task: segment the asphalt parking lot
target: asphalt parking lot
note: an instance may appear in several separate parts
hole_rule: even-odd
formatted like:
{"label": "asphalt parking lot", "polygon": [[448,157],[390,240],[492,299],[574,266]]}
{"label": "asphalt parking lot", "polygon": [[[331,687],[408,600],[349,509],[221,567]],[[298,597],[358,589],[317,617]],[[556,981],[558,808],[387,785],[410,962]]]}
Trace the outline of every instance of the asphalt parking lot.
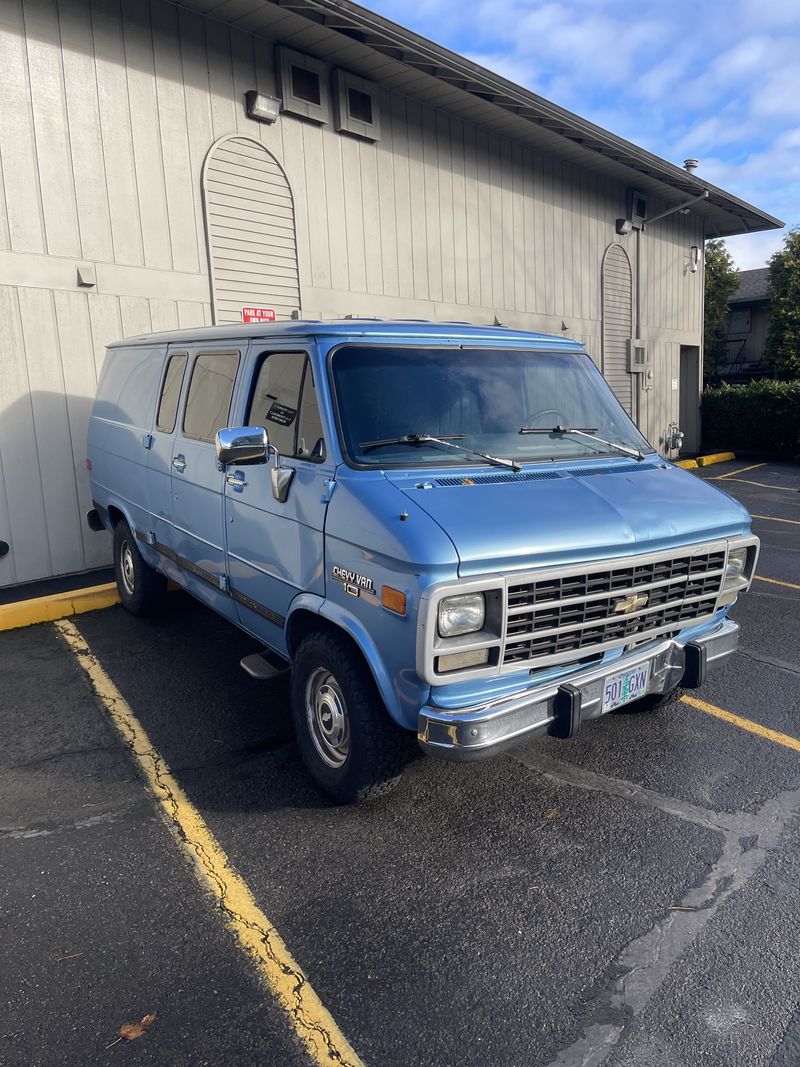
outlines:
{"label": "asphalt parking lot", "polygon": [[[704,707],[678,699],[654,713],[620,712],[585,726],[573,741],[537,740],[487,763],[460,766],[419,759],[409,767],[399,791],[369,807],[337,808],[322,800],[302,771],[291,734],[285,685],[253,682],[239,668],[239,659],[256,648],[244,635],[179,593],[155,621],[133,620],[119,606],[73,620],[84,651],[56,623],[0,634],[0,1005],[0,1064],[310,1064],[308,1030],[342,1035],[325,1045],[316,1062],[513,1067],[694,1067],[798,1067],[800,1060],[800,536],[800,466],[736,461],[697,472],[747,504],[762,542],[759,577],[732,613],[742,626],[741,651],[696,693]],[[304,980],[319,1000],[305,1014],[275,996],[268,971],[242,944],[257,925],[198,848],[195,864],[186,857],[194,832],[220,846],[244,896],[276,932],[302,975],[281,963],[293,996]],[[147,734],[135,761],[112,721],[114,710],[128,712]],[[188,832],[168,829],[160,811],[185,795]],[[145,786],[140,766],[148,760],[166,790],[160,806]],[[112,683],[104,705],[89,685],[88,660]],[[156,1015],[140,1038],[117,1041],[119,1027]]]}

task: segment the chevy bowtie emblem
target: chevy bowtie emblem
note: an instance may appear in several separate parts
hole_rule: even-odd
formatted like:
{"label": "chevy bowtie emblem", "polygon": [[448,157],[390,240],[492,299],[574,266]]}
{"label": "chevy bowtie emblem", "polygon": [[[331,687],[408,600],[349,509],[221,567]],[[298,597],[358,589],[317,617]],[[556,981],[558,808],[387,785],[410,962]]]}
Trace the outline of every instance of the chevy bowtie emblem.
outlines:
{"label": "chevy bowtie emblem", "polygon": [[617,602],[614,608],[614,613],[626,614],[630,614],[639,610],[648,604],[649,598],[647,594],[632,594],[627,597]]}

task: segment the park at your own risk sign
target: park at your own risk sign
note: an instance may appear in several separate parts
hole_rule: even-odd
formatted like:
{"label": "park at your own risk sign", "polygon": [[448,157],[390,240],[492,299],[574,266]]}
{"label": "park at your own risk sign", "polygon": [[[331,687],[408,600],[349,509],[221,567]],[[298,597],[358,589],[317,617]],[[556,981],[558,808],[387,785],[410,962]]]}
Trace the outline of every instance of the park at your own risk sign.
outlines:
{"label": "park at your own risk sign", "polygon": [[275,309],[262,307],[242,307],[242,323],[272,322],[276,321],[276,314]]}

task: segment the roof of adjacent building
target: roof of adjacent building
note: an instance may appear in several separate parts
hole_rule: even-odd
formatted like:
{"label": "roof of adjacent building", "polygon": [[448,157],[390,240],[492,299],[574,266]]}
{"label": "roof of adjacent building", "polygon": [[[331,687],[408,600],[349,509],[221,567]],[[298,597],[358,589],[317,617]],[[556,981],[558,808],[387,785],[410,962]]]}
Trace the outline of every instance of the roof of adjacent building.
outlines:
{"label": "roof of adjacent building", "polygon": [[770,296],[769,289],[769,279],[770,271],[768,267],[739,271],[739,284],[737,289],[729,299],[729,303],[742,303],[769,300]]}
{"label": "roof of adjacent building", "polygon": [[718,237],[783,227],[781,220],[673,164],[459,55],[349,0],[251,0],[245,4],[234,0],[177,0],[178,4],[247,31],[288,44],[432,106],[583,167],[587,167],[629,185],[664,202],[669,208],[707,193],[708,197],[690,208],[705,220],[706,237]]}
{"label": "roof of adjacent building", "polygon": [[527,343],[535,347],[583,350],[581,343],[571,338],[506,328],[501,326],[478,326],[463,322],[431,322],[424,320],[337,319],[333,320],[297,320],[252,324],[235,324],[182,329],[133,336],[111,343],[108,348],[136,345],[163,344],[178,344],[182,345],[267,339],[283,337],[354,339],[434,341],[439,343],[490,342],[501,346],[510,342]]}

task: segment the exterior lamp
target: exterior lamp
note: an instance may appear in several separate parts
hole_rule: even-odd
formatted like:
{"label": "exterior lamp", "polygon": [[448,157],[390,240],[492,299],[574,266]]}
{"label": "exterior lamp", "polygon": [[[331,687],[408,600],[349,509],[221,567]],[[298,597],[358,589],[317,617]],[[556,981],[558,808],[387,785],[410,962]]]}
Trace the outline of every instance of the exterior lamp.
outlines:
{"label": "exterior lamp", "polygon": [[254,120],[272,124],[279,118],[281,104],[281,99],[263,94],[255,90],[246,92],[246,112],[248,117]]}
{"label": "exterior lamp", "polygon": [[690,249],[689,259],[687,261],[684,265],[684,274],[689,273],[696,273],[698,269],[700,254],[698,246],[693,245]]}

